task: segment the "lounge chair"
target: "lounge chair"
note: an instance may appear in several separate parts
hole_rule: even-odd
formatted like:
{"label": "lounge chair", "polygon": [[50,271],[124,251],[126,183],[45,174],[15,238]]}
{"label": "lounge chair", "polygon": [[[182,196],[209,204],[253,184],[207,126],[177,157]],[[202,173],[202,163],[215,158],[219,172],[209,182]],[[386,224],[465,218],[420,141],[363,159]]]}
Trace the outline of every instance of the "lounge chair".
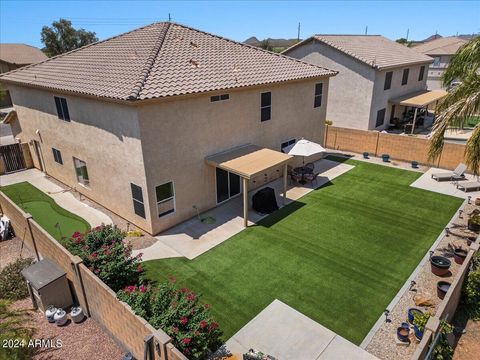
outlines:
{"label": "lounge chair", "polygon": [[473,182],[466,182],[457,184],[457,189],[459,189],[465,192],[477,190],[480,190],[480,182],[476,181],[471,181]]}
{"label": "lounge chair", "polygon": [[437,181],[453,181],[464,180],[465,178],[465,174],[464,174],[467,168],[467,166],[461,163],[452,171],[454,172],[436,173],[431,175],[432,178]]}

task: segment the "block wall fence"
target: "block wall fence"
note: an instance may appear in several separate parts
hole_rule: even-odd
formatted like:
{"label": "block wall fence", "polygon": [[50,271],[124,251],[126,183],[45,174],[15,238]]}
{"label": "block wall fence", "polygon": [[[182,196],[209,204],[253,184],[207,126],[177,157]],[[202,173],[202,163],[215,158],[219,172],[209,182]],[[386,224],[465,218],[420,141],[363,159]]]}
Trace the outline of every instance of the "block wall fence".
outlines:
{"label": "block wall fence", "polygon": [[425,138],[394,134],[389,134],[376,131],[368,131],[336,127],[332,126],[326,126],[325,135],[325,147],[335,150],[341,150],[359,153],[367,152],[372,156],[380,157],[383,154],[389,154],[392,159],[409,162],[416,161],[421,164],[433,167],[448,169],[454,169],[460,163],[465,163],[464,155],[465,145],[445,142],[443,150],[439,157],[433,162],[428,160],[428,156],[429,140]]}
{"label": "block wall fence", "polygon": [[96,320],[123,349],[132,353],[136,359],[144,359],[145,348],[148,354],[146,360],[189,360],[180,351],[173,346],[171,338],[160,329],[155,329],[144,319],[134,314],[129,305],[118,300],[114,292],[84,265],[80,257],[74,256],[32,219],[31,215],[26,213],[8,198],[4,193],[0,191],[0,211],[11,220],[11,225],[17,237],[21,239],[24,243],[36,256],[37,260],[47,258],[66,272],[70,287],[75,300],[84,310],[86,314]]}

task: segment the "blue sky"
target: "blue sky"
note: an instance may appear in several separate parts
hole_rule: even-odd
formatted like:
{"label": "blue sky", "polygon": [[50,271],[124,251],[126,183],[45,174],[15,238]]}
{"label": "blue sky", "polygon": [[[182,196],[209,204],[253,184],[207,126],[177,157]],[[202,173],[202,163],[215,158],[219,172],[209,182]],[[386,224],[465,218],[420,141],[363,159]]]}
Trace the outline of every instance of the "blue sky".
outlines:
{"label": "blue sky", "polygon": [[251,36],[256,36],[260,39],[267,37],[296,37],[298,21],[301,23],[301,38],[316,33],[342,33],[363,34],[367,25],[369,34],[381,34],[392,39],[406,36],[409,28],[409,39],[422,39],[436,32],[445,35],[480,33],[480,0],[460,1],[272,1],[66,1],[24,1],[0,0],[0,42],[11,42],[24,43],[41,47],[40,32],[43,25],[50,25],[52,21],[61,17],[71,20],[75,27],[82,27],[88,30],[95,31],[100,40],[152,22],[166,20],[169,13],[174,21],[236,40],[242,41]]}

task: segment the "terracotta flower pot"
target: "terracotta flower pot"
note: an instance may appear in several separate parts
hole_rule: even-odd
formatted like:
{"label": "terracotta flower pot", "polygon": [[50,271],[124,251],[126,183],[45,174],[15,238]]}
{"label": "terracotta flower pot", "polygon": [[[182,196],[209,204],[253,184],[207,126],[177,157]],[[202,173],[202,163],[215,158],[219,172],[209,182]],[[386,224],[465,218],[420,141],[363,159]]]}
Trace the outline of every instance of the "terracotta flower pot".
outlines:
{"label": "terracotta flower pot", "polygon": [[441,256],[432,256],[430,259],[432,273],[438,276],[442,276],[448,273],[449,269],[451,265],[451,261],[445,257]]}
{"label": "terracotta flower pot", "polygon": [[463,264],[464,261],[468,253],[465,249],[461,248],[459,248],[454,250],[454,261],[458,264]]}

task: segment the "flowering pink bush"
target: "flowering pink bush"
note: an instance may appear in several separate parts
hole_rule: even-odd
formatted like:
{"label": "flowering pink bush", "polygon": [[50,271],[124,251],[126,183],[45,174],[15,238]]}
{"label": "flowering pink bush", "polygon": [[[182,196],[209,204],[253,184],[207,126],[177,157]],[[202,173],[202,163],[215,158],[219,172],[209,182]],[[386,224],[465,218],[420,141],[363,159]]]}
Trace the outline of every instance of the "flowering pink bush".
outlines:
{"label": "flowering pink bush", "polygon": [[90,230],[83,234],[75,232],[66,244],[67,249],[73,254],[81,257],[85,265],[112,289],[116,292],[129,284],[136,284],[143,270],[141,264],[141,256],[131,257],[131,247],[124,244],[123,240],[126,234],[115,226],[107,225],[103,225]]}
{"label": "flowering pink bush", "polygon": [[128,303],[137,314],[145,318],[153,327],[163,329],[173,340],[173,344],[190,359],[203,359],[211,352],[215,351],[222,343],[221,338],[222,334],[217,323],[211,317],[208,304],[200,304],[198,295],[186,288],[177,289],[172,278],[170,282],[164,283],[154,290],[149,287],[141,286],[129,286],[118,292],[118,298]]}

